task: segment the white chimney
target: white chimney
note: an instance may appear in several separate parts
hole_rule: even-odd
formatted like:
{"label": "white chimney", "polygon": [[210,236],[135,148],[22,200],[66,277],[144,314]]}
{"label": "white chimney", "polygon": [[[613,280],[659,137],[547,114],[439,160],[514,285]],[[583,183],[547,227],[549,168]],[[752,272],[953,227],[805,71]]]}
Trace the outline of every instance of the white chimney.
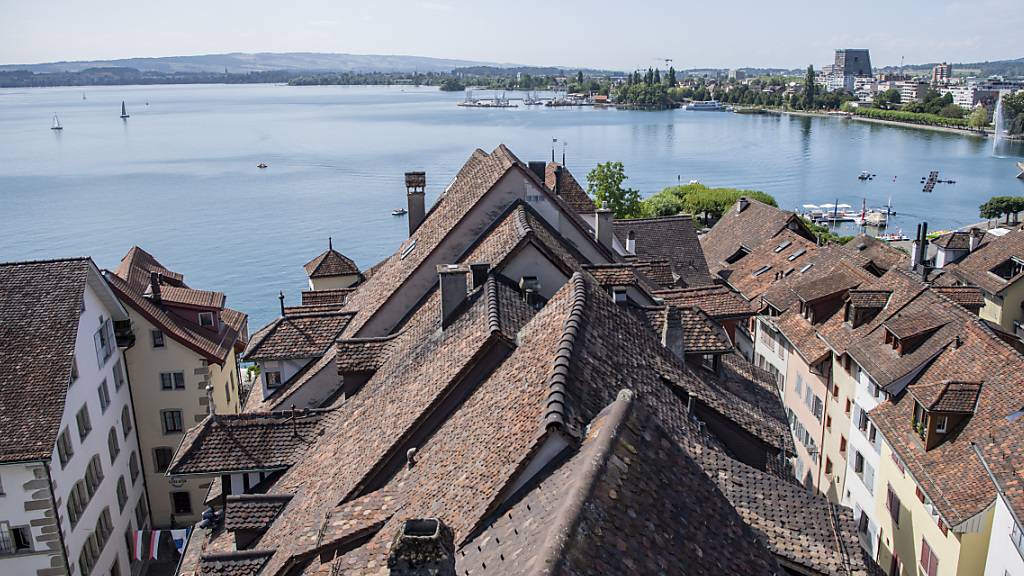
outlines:
{"label": "white chimney", "polygon": [[595,240],[600,244],[611,250],[613,247],[613,226],[614,214],[605,204],[595,212]]}
{"label": "white chimney", "polygon": [[636,254],[636,240],[634,231],[629,231],[627,235],[625,247],[627,254],[634,255]]}

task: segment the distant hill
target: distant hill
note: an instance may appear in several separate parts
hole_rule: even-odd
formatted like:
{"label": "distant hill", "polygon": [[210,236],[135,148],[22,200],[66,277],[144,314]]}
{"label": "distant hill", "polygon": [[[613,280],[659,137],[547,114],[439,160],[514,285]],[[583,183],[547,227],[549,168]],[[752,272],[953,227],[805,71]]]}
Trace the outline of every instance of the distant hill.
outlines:
{"label": "distant hill", "polygon": [[[965,75],[985,77],[994,75],[1012,77],[1024,77],[1024,58],[993,61],[966,63],[953,63],[954,75]],[[933,63],[903,65],[902,70],[906,73],[916,75],[930,73],[932,69],[938,62]],[[887,66],[876,70],[885,73],[895,73],[902,69],[899,66]]]}
{"label": "distant hill", "polygon": [[66,61],[49,63],[0,65],[0,71],[25,70],[37,73],[78,72],[93,68],[130,68],[145,72],[157,72],[166,74],[183,73],[223,73],[226,69],[233,74],[274,71],[329,72],[422,72],[447,72],[457,68],[479,66],[508,67],[513,65],[487,62],[398,55],[366,55],[323,53],[232,53],[189,56],[83,61]]}

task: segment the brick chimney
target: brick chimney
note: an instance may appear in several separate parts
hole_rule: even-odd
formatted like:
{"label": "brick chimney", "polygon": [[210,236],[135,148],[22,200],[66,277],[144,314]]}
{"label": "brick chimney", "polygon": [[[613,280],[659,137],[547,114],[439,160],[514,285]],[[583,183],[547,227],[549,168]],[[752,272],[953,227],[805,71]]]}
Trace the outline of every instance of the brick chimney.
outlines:
{"label": "brick chimney", "polygon": [[610,250],[613,248],[613,226],[614,214],[605,204],[595,212],[595,240]]}
{"label": "brick chimney", "polygon": [[453,533],[443,522],[435,518],[417,518],[404,520],[392,544],[387,562],[390,576],[455,576],[455,563]]}
{"label": "brick chimney", "polygon": [[454,319],[454,313],[467,298],[467,287],[466,278],[469,270],[463,266],[453,265],[437,265],[437,271],[439,277],[442,329],[447,328]]}
{"label": "brick chimney", "polygon": [[160,274],[154,271],[150,271],[150,278],[151,300],[155,305],[160,305],[162,301],[160,282]]}
{"label": "brick chimney", "polygon": [[666,310],[666,317],[662,335],[662,344],[680,359],[685,359],[685,344],[683,339],[682,322],[680,310],[677,307],[669,305]]}
{"label": "brick chimney", "polygon": [[422,223],[425,216],[425,172],[405,172],[405,182],[407,190],[407,204],[409,231],[410,237]]}

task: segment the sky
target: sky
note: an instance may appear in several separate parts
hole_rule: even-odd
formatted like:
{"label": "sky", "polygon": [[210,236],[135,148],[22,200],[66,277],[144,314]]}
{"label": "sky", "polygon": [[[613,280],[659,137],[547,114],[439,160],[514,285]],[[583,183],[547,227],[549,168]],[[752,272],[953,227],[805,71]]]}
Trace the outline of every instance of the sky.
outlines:
{"label": "sky", "polygon": [[173,0],[0,0],[0,64],[247,52],[331,52],[361,54],[399,54],[510,63],[627,70],[654,66],[671,57],[676,68],[780,67],[792,68],[830,63],[836,48],[869,48],[874,66],[922,63],[939,61],[966,62],[1024,57],[1022,0],[865,0],[850,2],[791,0],[785,2],[681,0],[635,0],[628,2],[601,0]]}

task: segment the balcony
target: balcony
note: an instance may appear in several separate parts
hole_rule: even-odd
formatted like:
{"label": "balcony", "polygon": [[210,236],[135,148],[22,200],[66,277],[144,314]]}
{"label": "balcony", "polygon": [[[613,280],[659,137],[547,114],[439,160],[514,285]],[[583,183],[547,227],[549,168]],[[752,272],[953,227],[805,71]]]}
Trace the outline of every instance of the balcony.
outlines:
{"label": "balcony", "polygon": [[119,348],[126,349],[131,348],[135,342],[135,336],[132,325],[131,320],[125,320],[121,321],[113,321],[115,339],[116,343]]}

